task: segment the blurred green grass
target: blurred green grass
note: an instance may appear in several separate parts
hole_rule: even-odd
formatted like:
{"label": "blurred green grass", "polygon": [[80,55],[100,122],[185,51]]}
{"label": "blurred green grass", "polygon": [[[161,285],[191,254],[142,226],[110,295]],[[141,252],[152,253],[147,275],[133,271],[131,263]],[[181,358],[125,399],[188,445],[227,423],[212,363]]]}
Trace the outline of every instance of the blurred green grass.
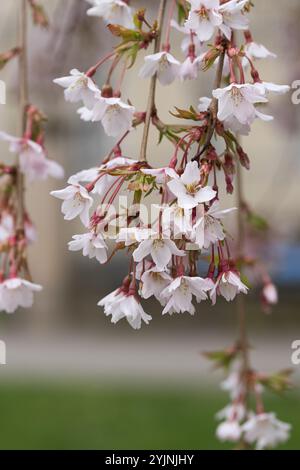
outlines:
{"label": "blurred green grass", "polygon": [[[112,450],[141,449],[229,449],[229,446],[218,443],[214,436],[216,424],[213,417],[216,412],[226,404],[226,395],[207,389],[201,390],[153,386],[133,387],[121,385],[101,386],[94,384],[42,384],[33,382],[28,384],[20,383],[0,384],[0,412],[1,422],[0,449],[32,449],[36,450],[57,449],[108,449]],[[300,397],[294,392],[284,397],[269,396],[266,401],[268,410],[276,410],[279,418],[293,424],[292,439],[281,449],[300,449]]]}

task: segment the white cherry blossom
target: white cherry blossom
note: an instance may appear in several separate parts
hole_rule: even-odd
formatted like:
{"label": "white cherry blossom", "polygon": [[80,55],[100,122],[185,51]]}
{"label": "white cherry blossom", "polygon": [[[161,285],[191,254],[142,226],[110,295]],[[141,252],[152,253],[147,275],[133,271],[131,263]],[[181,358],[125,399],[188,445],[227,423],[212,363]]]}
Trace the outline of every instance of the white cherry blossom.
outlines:
{"label": "white cherry blossom", "polygon": [[111,322],[114,324],[125,317],[133,329],[140,329],[143,321],[148,325],[152,317],[145,312],[142,307],[139,301],[135,297],[134,295],[128,295],[118,289],[101,300],[98,304],[99,306],[104,307],[104,312],[107,316],[111,316]]}
{"label": "white cherry blossom", "polygon": [[249,25],[249,21],[246,15],[242,13],[242,11],[249,0],[231,0],[221,5],[218,11],[222,14],[222,24],[220,25],[220,29],[224,34],[229,41],[231,37],[232,30],[244,30],[248,29]]}
{"label": "white cherry blossom", "polygon": [[216,192],[209,186],[203,187],[200,186],[200,173],[197,162],[189,162],[186,166],[184,173],[179,177],[173,178],[168,184],[168,186],[171,191],[177,198],[178,202],[178,206],[187,209],[191,209],[195,207],[201,203],[208,202],[216,196]]}
{"label": "white cherry blossom", "polygon": [[235,420],[229,420],[223,422],[219,424],[216,431],[216,435],[219,440],[223,442],[227,441],[230,442],[238,442],[240,439],[242,434],[242,430],[240,424]]}
{"label": "white cherry blossom", "polygon": [[83,250],[83,256],[88,256],[90,259],[95,258],[102,264],[106,262],[108,258],[107,253],[108,248],[101,233],[96,234],[96,233],[91,232],[84,234],[76,235],[72,236],[73,240],[68,243],[69,249],[71,251],[78,251]]}
{"label": "white cherry blossom", "polygon": [[277,94],[282,95],[290,91],[290,86],[286,85],[280,85],[269,82],[264,82],[264,81],[260,84],[264,87],[266,95],[269,92]]}
{"label": "white cherry blossom", "polygon": [[212,281],[209,279],[204,279],[197,277],[179,276],[161,292],[161,298],[167,301],[167,303],[163,311],[163,314],[170,313],[168,314],[189,312],[192,316],[195,312],[195,306],[192,304],[193,294],[196,298],[197,302],[207,299],[207,292],[212,286]]}
{"label": "white cherry blossom", "polygon": [[91,122],[93,118],[93,109],[90,109],[85,106],[81,107],[77,110],[77,113],[80,117],[80,119],[86,122]]}
{"label": "white cherry blossom", "polygon": [[219,275],[215,284],[213,288],[210,293],[210,297],[214,305],[216,302],[216,298],[217,294],[223,296],[228,302],[234,300],[237,294],[242,293],[247,295],[248,287],[244,284],[243,284],[238,273],[231,270],[226,270],[228,271],[223,272]]}
{"label": "white cherry blossom", "polygon": [[245,385],[243,381],[242,383],[241,377],[241,373],[237,364],[235,363],[234,363],[229,374],[226,378],[226,379],[221,382],[221,389],[229,393],[231,400],[235,400],[239,399],[242,394],[243,394],[245,390]]}
{"label": "white cherry blossom", "polygon": [[212,244],[225,239],[225,235],[223,227],[221,220],[228,214],[237,209],[233,208],[224,210],[220,210],[220,206],[219,201],[215,201],[208,210],[205,210],[204,206],[198,206],[197,211],[197,218],[196,222],[193,227],[192,238],[195,243],[199,246],[199,249],[205,248],[206,249]]}
{"label": "white cherry blossom", "polygon": [[247,443],[252,444],[256,444],[256,449],[259,450],[276,447],[275,446],[288,440],[291,428],[290,424],[279,421],[274,413],[263,413],[256,415],[252,415],[247,422],[243,424],[242,429],[244,433],[244,438]]}
{"label": "white cherry blossom", "polygon": [[167,271],[160,271],[157,267],[153,267],[145,271],[141,277],[142,286],[141,289],[141,295],[145,300],[153,296],[163,305],[165,305],[165,301],[162,298],[161,294],[164,289],[173,281],[170,275]]}
{"label": "white cherry blossom", "polygon": [[162,210],[162,221],[161,219],[162,226],[165,231],[169,230],[172,232],[175,239],[181,239],[183,234],[188,238],[192,232],[192,209],[185,209],[179,206],[175,203],[170,206],[164,206]]}
{"label": "white cherry blossom", "polygon": [[37,143],[30,139],[24,137],[18,138],[20,137],[15,137],[5,132],[1,131],[0,134],[0,139],[9,143],[9,150],[11,153],[18,154],[22,158],[26,158],[27,153],[32,153],[40,155],[44,153],[43,147]]}
{"label": "white cherry blossom", "polygon": [[172,259],[172,255],[181,257],[186,255],[184,251],[178,249],[174,241],[166,238],[160,238],[159,234],[155,234],[155,237],[142,241],[138,247],[133,253],[133,257],[136,262],[140,262],[148,256],[151,255],[152,259],[156,266],[160,270],[164,270]]}
{"label": "white cherry blossom", "polygon": [[257,116],[258,115],[256,110],[254,104],[259,103],[264,103],[269,102],[265,96],[265,87],[261,84],[239,84],[233,83],[226,87],[213,90],[213,96],[218,99],[219,106],[218,113],[218,119],[221,121],[227,121],[233,118],[237,119],[237,121],[244,125],[251,125]]}
{"label": "white cherry blossom", "polygon": [[224,420],[229,421],[234,420],[240,422],[244,420],[246,416],[246,410],[245,406],[241,403],[234,403],[228,405],[221,410],[216,414],[216,418],[219,420]]}
{"label": "white cherry blossom", "polygon": [[[252,41],[252,42],[246,44],[244,48],[244,52],[251,58],[249,59],[258,59],[275,58],[278,56],[277,55],[269,51],[264,45],[256,43]],[[246,61],[248,63],[247,58]]]}
{"label": "white cherry blossom", "polygon": [[270,282],[264,286],[262,293],[263,299],[268,305],[276,305],[278,302],[278,292],[276,286]]}
{"label": "white cherry blossom", "polygon": [[79,184],[71,177],[68,182],[70,184],[66,188],[61,190],[53,191],[50,194],[55,197],[64,201],[62,205],[62,211],[65,220],[72,220],[79,215],[82,222],[86,227],[89,223],[89,211],[93,203],[93,199],[89,194],[86,188]]}
{"label": "white cherry blossom", "polygon": [[95,103],[91,115],[91,121],[101,121],[105,132],[108,136],[117,137],[132,129],[132,124],[135,111],[134,107],[122,102],[121,98],[106,98],[101,96],[101,93],[95,93]]}
{"label": "white cherry blossom", "polygon": [[188,56],[184,62],[182,64],[180,68],[179,75],[182,81],[189,80],[193,80],[197,79],[199,71],[200,71],[201,67],[202,56],[199,56],[193,59],[189,56]]}
{"label": "white cherry blossom", "polygon": [[27,176],[30,182],[36,180],[45,180],[50,176],[59,179],[63,178],[64,174],[64,170],[61,165],[54,161],[47,158],[44,148],[39,144],[28,138],[20,138],[12,136],[4,132],[0,132],[0,139],[9,142],[9,151],[18,155],[21,172]]}
{"label": "white cherry blossom", "polygon": [[180,62],[173,57],[170,53],[164,51],[154,54],[148,55],[144,58],[145,62],[140,71],[138,75],[142,78],[148,78],[154,76],[156,73],[158,79],[161,84],[165,86],[170,84],[179,76],[180,68]]}
{"label": "white cherry blossom", "polygon": [[44,154],[39,155],[32,152],[27,152],[27,154],[20,156],[20,168],[22,172],[28,177],[29,182],[37,180],[46,180],[49,176],[58,179],[62,179],[64,176],[64,170],[62,166],[55,161],[50,159],[46,158]]}
{"label": "white cherry blossom", "polygon": [[18,307],[29,308],[33,305],[33,293],[38,292],[42,290],[42,286],[33,283],[21,278],[17,277],[13,277],[4,281],[0,285],[0,309],[5,311],[8,313],[13,313]]}
{"label": "white cherry blossom", "polygon": [[199,112],[207,112],[211,103],[212,99],[207,97],[201,97],[200,99],[199,97],[199,101],[198,108]]}
{"label": "white cherry blossom", "polygon": [[83,101],[85,107],[91,109],[95,102],[95,93],[100,92],[98,88],[90,77],[76,69],[72,69],[69,76],[58,78],[53,80],[54,83],[64,88],[65,88],[64,94],[65,100],[74,103],[81,101]]}
{"label": "white cherry blossom", "polygon": [[219,12],[220,3],[219,0],[190,0],[191,6],[188,18],[185,23],[185,28],[192,30],[197,34],[198,38],[201,42],[208,41],[213,37],[216,27],[220,27],[222,23],[222,16]]}
{"label": "white cherry blossom", "polygon": [[89,169],[80,171],[72,176],[72,181],[76,181],[78,183],[91,183],[95,181],[95,186],[91,192],[95,194],[104,195],[116,180],[118,177],[105,172],[121,167],[124,167],[132,165],[138,161],[125,157],[115,157],[106,163],[98,167],[93,167]]}
{"label": "white cherry blossom", "polygon": [[93,6],[87,10],[87,15],[91,16],[100,17],[104,19],[108,23],[120,25],[126,28],[134,28],[133,19],[133,14],[131,9],[128,4],[121,0],[86,0]]}

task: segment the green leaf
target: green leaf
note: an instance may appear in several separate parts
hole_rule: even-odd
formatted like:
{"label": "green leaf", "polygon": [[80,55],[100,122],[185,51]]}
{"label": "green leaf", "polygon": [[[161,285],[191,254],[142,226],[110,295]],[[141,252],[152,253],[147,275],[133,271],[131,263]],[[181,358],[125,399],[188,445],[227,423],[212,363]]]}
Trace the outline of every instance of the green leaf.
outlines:
{"label": "green leaf", "polygon": [[238,349],[235,347],[224,350],[208,352],[203,353],[204,357],[213,362],[215,367],[218,368],[222,368],[226,370],[228,370],[231,364],[238,354]]}
{"label": "green leaf", "polygon": [[293,370],[291,369],[285,369],[274,374],[266,376],[263,376],[258,379],[259,383],[266,387],[270,390],[276,393],[282,393],[286,391],[292,387],[291,376],[293,374]]}

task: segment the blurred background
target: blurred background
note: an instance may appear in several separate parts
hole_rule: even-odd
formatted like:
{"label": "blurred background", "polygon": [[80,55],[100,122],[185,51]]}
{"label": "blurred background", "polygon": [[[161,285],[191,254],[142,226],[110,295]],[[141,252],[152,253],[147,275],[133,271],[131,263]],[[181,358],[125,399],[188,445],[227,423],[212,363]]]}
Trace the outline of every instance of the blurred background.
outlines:
{"label": "blurred background", "polygon": [[[102,267],[76,253],[67,252],[67,244],[73,234],[82,232],[79,222],[64,223],[58,201],[48,195],[51,190],[64,187],[65,182],[51,180],[27,187],[27,206],[39,232],[38,242],[29,251],[34,280],[44,286],[43,292],[38,295],[33,309],[18,311],[14,316],[0,315],[0,337],[7,345],[7,366],[0,366],[0,449],[45,449],[226,449],[214,439],[214,414],[227,403],[227,396],[217,390],[223,374],[212,371],[201,352],[228,347],[236,340],[236,305],[220,300],[214,308],[203,302],[195,315],[161,316],[159,304],[146,303],[146,310],[154,316],[151,325],[135,332],[124,321],[113,327],[97,305],[98,300],[116,288],[126,270],[126,258],[116,256],[109,266]],[[299,286],[300,276],[299,176],[300,164],[300,105],[292,105],[291,94],[273,98],[269,111],[276,116],[273,123],[256,122],[250,137],[244,139],[243,144],[251,159],[252,171],[244,174],[245,195],[253,210],[269,221],[269,231],[263,235],[254,232],[249,241],[249,253],[256,251],[269,268],[279,289],[280,301],[269,316],[260,308],[259,291],[254,288],[248,297],[247,314],[254,366],[265,372],[292,367],[294,371],[295,390],[282,397],[266,395],[267,410],[276,410],[280,419],[293,423],[294,429],[291,440],[283,448],[300,449],[300,399],[299,394],[300,368],[291,364],[292,342],[300,338]],[[77,171],[97,165],[115,143],[106,137],[100,125],[80,121],[75,107],[64,102],[62,89],[52,84],[53,79],[68,74],[71,68],[86,70],[111,48],[111,39],[101,19],[86,17],[87,2],[83,0],[43,0],[43,4],[49,15],[51,26],[47,32],[30,26],[30,100],[48,115],[47,144],[49,155],[65,167],[67,177]],[[278,55],[278,59],[260,62],[259,69],[264,80],[289,85],[300,78],[299,33],[300,7],[298,0],[289,0],[281,10],[270,0],[256,3],[251,16],[254,38]],[[201,75],[198,81],[182,84],[178,81],[166,90],[159,86],[157,100],[160,117],[167,122],[174,121],[168,112],[172,107],[187,108],[191,103],[196,107],[200,96],[210,96],[213,71]],[[0,75],[7,85],[7,105],[0,105],[0,129],[13,134],[17,133],[18,107],[18,68],[14,61]],[[0,52],[17,45],[17,20],[18,0],[6,1],[1,4]],[[136,73],[142,62],[142,56],[124,80],[124,95],[141,111],[145,109],[149,82],[136,79]],[[170,150],[168,142],[157,146],[158,135],[154,129],[149,152],[150,163],[156,167],[167,161]],[[126,155],[137,158],[141,133],[140,129],[131,134],[123,148]],[[180,61],[184,59],[180,49],[181,35],[174,32],[174,54]],[[148,6],[150,15],[157,1],[132,1],[137,6]],[[6,144],[0,143],[1,161],[9,158]],[[235,206],[235,194],[224,201],[227,207]],[[101,85],[103,78],[99,72],[96,82]],[[235,226],[234,215],[227,225]]]}

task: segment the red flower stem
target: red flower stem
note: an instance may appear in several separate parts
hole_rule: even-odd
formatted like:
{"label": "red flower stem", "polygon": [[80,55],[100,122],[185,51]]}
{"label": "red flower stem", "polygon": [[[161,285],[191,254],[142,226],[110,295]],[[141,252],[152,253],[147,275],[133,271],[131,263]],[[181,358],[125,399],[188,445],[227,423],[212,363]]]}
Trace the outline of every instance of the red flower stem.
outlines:
{"label": "red flower stem", "polygon": [[175,9],[177,2],[176,0],[172,0],[172,2],[169,11],[169,15],[168,19],[167,28],[164,46],[163,47],[165,51],[169,52],[170,50],[170,42],[171,24],[172,20],[174,15]]}

